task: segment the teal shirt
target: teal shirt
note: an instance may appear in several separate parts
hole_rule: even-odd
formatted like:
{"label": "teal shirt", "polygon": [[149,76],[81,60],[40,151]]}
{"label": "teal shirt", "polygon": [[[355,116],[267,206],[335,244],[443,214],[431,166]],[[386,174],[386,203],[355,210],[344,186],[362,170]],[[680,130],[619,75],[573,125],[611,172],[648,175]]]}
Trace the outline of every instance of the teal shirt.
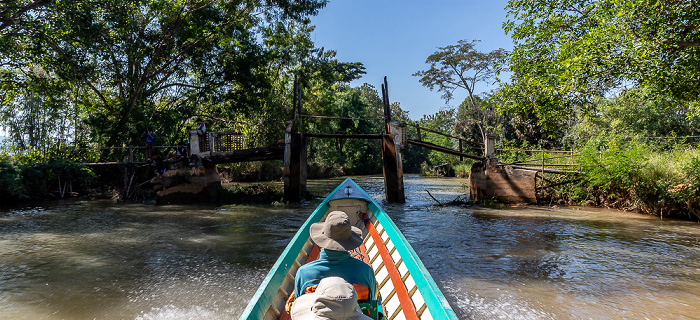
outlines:
{"label": "teal shirt", "polygon": [[377,286],[373,270],[369,265],[364,262],[351,257],[349,253],[345,251],[335,251],[322,249],[317,260],[307,263],[299,268],[295,280],[295,286],[294,293],[297,298],[301,296],[306,288],[312,286],[316,285],[324,278],[334,276],[340,277],[351,283],[361,284],[367,286],[369,290],[371,299],[376,299],[377,295]]}

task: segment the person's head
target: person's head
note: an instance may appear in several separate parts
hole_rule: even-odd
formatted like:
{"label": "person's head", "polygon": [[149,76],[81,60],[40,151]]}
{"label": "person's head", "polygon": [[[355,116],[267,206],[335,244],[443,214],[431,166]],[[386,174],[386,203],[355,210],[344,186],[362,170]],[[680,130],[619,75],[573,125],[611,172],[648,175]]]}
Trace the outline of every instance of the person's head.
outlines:
{"label": "person's head", "polygon": [[198,124],[203,122],[201,118],[198,118],[196,121]]}
{"label": "person's head", "polygon": [[322,279],[314,292],[305,294],[297,298],[292,306],[290,314],[293,320],[310,320],[323,319],[346,320],[367,320],[371,318],[363,314],[357,302],[357,294],[353,286],[342,278],[338,277],[328,277]]}
{"label": "person's head", "polygon": [[333,211],[327,214],[326,221],[312,224],[310,228],[310,236],[313,242],[320,247],[328,250],[341,251],[347,251],[352,250],[360,246],[363,242],[361,229],[350,225],[349,218],[345,212],[339,211]]}
{"label": "person's head", "polygon": [[177,146],[180,147],[184,146],[183,145],[183,142],[178,142]]}

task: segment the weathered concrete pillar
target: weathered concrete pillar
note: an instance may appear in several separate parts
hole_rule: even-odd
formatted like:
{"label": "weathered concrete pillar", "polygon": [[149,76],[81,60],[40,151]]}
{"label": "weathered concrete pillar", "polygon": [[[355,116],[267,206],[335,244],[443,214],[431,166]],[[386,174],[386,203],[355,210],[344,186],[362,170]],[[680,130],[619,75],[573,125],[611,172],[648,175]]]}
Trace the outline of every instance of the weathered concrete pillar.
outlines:
{"label": "weathered concrete pillar", "polygon": [[487,159],[491,159],[495,158],[495,153],[496,135],[494,134],[487,134],[485,144],[484,155]]}
{"label": "weathered concrete pillar", "polygon": [[[200,142],[198,130],[188,130],[188,138],[190,149],[190,155],[196,155],[200,158],[206,157],[211,155],[211,152],[206,150],[208,146],[204,145],[201,145]],[[214,139],[206,139],[211,143]],[[204,133],[208,136],[213,133]]]}
{"label": "weathered concrete pillar", "polygon": [[472,164],[470,178],[470,197],[474,200],[488,200],[494,198],[503,203],[537,203],[536,197],[535,178],[536,171],[529,170],[515,169],[510,166],[504,165],[498,165],[493,161],[488,160]]}
{"label": "weathered concrete pillar", "polygon": [[189,130],[188,133],[188,140],[190,148],[190,153],[192,154],[196,154],[200,153],[199,139],[197,130]]}
{"label": "weathered concrete pillar", "polygon": [[306,191],[307,167],[307,153],[306,140],[303,134],[289,131],[285,133],[285,141],[284,164],[283,170],[284,174],[284,195],[286,201],[297,202],[304,198]]}

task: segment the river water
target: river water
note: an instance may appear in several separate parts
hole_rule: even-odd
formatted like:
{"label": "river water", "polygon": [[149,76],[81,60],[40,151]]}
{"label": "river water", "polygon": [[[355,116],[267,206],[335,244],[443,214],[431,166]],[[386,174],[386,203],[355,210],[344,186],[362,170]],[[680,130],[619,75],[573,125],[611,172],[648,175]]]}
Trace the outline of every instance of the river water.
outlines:
{"label": "river water", "polygon": [[[603,209],[580,208],[511,207],[496,209],[459,206],[439,207],[427,192],[444,204],[464,195],[466,180],[454,178],[427,178],[410,175],[405,180],[407,203],[383,205],[416,251],[461,319],[700,319],[700,224],[683,221],[664,221],[648,216]],[[234,319],[238,317],[276,259],[298,228],[321,199],[299,205],[233,206],[193,206],[126,204],[103,201],[68,202],[0,211],[0,319]],[[356,177],[357,182],[382,204],[384,198],[382,177]],[[341,179],[309,181],[309,189],[316,194],[327,194]]]}

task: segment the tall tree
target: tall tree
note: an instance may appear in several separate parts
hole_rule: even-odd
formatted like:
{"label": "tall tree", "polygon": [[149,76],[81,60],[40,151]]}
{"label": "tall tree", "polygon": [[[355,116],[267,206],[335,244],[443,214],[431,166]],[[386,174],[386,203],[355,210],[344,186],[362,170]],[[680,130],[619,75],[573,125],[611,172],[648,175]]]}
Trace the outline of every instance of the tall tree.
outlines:
{"label": "tall tree", "polygon": [[325,5],[326,0],[184,0],[136,0],[88,1],[53,1],[34,17],[36,23],[25,26],[21,35],[15,42],[21,46],[21,50],[9,51],[2,58],[5,80],[16,85],[3,87],[3,94],[25,90],[39,90],[35,87],[27,88],[28,78],[39,78],[30,71],[38,65],[47,72],[45,78],[55,83],[72,84],[82,110],[89,110],[87,122],[97,137],[110,147],[137,137],[144,125],[157,121],[157,117],[175,113],[184,118],[196,113],[194,109],[201,104],[227,100],[237,100],[229,105],[234,108],[243,106],[271,86],[265,70],[270,56],[259,40],[259,30],[278,21],[303,21]]}
{"label": "tall tree", "polygon": [[478,40],[460,40],[457,44],[438,48],[439,50],[429,56],[425,62],[431,66],[428,70],[418,71],[412,75],[420,78],[420,83],[432,90],[437,87],[437,91],[443,93],[442,97],[448,102],[452,99],[454,91],[459,88],[467,91],[470,106],[477,117],[482,140],[485,141],[485,114],[480,107],[476,98],[476,83],[487,82],[493,79],[496,71],[495,64],[508,53],[503,49],[499,49],[486,53],[475,50],[475,46]]}
{"label": "tall tree", "polygon": [[654,90],[657,96],[667,96],[692,103],[697,109],[700,93],[700,34],[700,6],[696,0],[554,0],[510,0],[506,8],[509,19],[504,25],[505,31],[510,34],[516,46],[509,57],[509,66],[513,73],[513,81],[503,91],[507,107],[528,109],[536,114],[547,127],[552,127],[579,110],[585,111],[595,107],[596,101],[626,86],[643,85]]}

